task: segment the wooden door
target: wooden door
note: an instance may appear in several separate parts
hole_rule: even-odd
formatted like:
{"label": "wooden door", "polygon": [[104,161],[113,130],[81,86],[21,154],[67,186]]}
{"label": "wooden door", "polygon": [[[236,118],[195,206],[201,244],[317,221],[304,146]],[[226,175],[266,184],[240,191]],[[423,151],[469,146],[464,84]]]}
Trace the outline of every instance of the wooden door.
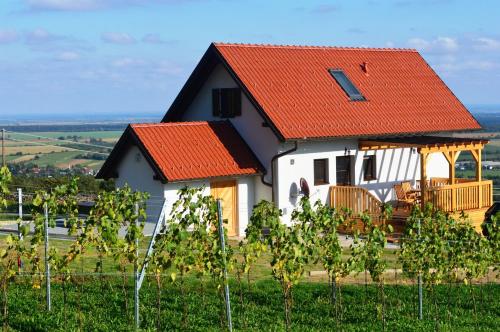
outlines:
{"label": "wooden door", "polygon": [[219,181],[210,183],[211,191],[211,195],[217,199],[221,199],[222,203],[222,212],[223,218],[226,222],[225,225],[227,228],[228,236],[238,236],[238,214],[237,193],[236,180],[230,180],[226,181]]}

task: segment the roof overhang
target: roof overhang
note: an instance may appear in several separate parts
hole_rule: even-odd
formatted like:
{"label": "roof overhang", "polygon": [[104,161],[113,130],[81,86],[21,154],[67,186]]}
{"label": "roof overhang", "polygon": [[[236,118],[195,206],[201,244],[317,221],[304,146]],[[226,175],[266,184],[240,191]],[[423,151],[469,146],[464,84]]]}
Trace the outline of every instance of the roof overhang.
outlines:
{"label": "roof overhang", "polygon": [[485,145],[489,143],[489,140],[468,138],[429,136],[411,136],[407,137],[401,136],[396,137],[388,137],[369,139],[365,139],[359,140],[359,150],[363,151],[374,150],[379,150],[401,148],[412,148],[417,149],[418,152],[424,154],[438,152],[463,151],[478,150],[483,149]]}
{"label": "roof overhang", "polygon": [[154,179],[166,184],[167,179],[156,162],[151,156],[130,125],[129,125],[124,132],[96,176],[97,179],[104,179],[117,178],[119,175],[117,171],[118,166],[131,146],[137,146],[140,151],[145,158],[155,174]]}

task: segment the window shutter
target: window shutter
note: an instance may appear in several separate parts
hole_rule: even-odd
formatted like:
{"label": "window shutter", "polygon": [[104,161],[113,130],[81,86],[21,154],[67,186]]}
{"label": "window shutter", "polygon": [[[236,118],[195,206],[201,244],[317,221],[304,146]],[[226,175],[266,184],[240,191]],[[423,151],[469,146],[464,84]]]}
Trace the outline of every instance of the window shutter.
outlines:
{"label": "window shutter", "polygon": [[213,117],[214,115],[216,117],[221,116],[221,89],[212,89],[212,105]]}
{"label": "window shutter", "polygon": [[234,116],[241,116],[241,92],[239,88],[235,88],[233,89],[232,90],[232,108],[233,112],[232,112]]}
{"label": "window shutter", "polygon": [[231,97],[231,89],[230,89],[224,88],[226,89],[220,89],[221,93],[220,94],[220,102],[221,116],[225,118],[230,117],[232,117],[231,106],[232,108]]}

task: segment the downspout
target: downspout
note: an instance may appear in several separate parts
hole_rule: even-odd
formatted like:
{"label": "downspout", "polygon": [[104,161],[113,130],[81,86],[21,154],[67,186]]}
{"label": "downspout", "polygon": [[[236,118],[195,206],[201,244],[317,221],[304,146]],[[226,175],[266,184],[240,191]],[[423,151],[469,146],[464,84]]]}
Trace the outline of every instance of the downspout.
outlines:
{"label": "downspout", "polygon": [[265,185],[271,187],[272,191],[272,200],[274,203],[274,184],[273,186],[274,180],[274,167],[275,161],[281,157],[296,151],[298,148],[298,143],[296,140],[294,143],[294,147],[290,149],[283,152],[279,153],[272,157],[271,162],[271,174],[272,178],[271,182],[266,182],[264,178],[267,173],[264,173],[261,178],[261,182]]}

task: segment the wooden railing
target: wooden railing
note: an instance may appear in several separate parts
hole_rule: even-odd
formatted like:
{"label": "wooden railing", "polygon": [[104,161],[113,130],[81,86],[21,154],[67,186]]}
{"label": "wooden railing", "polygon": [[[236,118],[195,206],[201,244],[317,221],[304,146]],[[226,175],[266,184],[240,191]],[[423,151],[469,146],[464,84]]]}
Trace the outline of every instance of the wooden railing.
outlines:
{"label": "wooden railing", "polygon": [[374,215],[379,215],[381,210],[382,203],[365,188],[352,186],[332,186],[330,189],[330,206],[337,208],[347,208],[352,210],[353,216],[356,216],[364,212]]}
{"label": "wooden railing", "polygon": [[493,185],[491,180],[486,181],[459,181],[452,185],[445,185],[432,188],[428,188],[425,194],[425,202],[429,202],[433,204],[434,207],[445,212],[451,212],[486,208],[492,206],[493,196]]}

